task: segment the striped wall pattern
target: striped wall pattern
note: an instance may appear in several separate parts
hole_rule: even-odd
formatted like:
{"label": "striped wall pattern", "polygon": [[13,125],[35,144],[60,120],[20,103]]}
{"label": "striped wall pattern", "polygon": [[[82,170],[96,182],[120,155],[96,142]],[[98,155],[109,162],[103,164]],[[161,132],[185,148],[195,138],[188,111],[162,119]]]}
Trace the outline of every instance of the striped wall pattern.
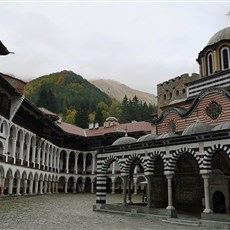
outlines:
{"label": "striped wall pattern", "polygon": [[199,169],[203,168],[202,167],[202,161],[201,161],[199,156],[198,156],[197,152],[192,149],[190,149],[186,147],[182,148],[181,148],[174,151],[171,151],[171,156],[167,162],[167,165],[165,169],[168,171],[174,172],[175,170],[176,165],[177,161],[182,154],[184,153],[188,153],[193,156],[196,160],[199,166]]}
{"label": "striped wall pattern", "polygon": [[163,159],[164,166],[164,170],[167,164],[165,157],[164,159],[165,152],[161,151],[155,151],[149,155],[149,158],[147,162],[146,167],[145,175],[153,175],[154,173],[154,166],[155,160],[157,157],[161,157],[162,161]]}
{"label": "striped wall pattern", "polygon": [[139,159],[144,170],[145,173],[147,169],[146,168],[146,163],[147,163],[146,159],[145,159],[138,154],[134,153],[136,154],[131,154],[125,162],[123,168],[122,172],[123,172],[124,175],[129,175],[130,171],[130,168],[132,164],[135,159]]}
{"label": "striped wall pattern", "polygon": [[204,155],[203,164],[203,168],[209,170],[211,170],[212,162],[212,158],[215,153],[219,150],[223,150],[228,156],[229,158],[230,156],[230,145],[225,145],[221,143],[220,144],[216,144],[207,149]]}
{"label": "striped wall pattern", "polygon": [[111,163],[116,160],[119,164],[120,167],[121,177],[129,175],[131,166],[135,159],[140,159],[141,164],[144,169],[144,175],[146,176],[154,174],[154,163],[157,157],[161,157],[163,161],[164,165],[164,174],[170,174],[175,172],[176,163],[181,156],[186,153],[194,157],[197,163],[200,170],[211,170],[212,160],[213,155],[216,151],[221,150],[225,152],[230,159],[230,143],[229,139],[223,139],[216,141],[208,141],[198,145],[198,143],[191,143],[161,147],[155,147],[151,148],[143,147],[143,148],[138,155],[135,149],[123,152],[107,153],[100,154],[98,157],[97,174],[97,192],[96,194],[97,198],[96,203],[101,204],[106,202],[106,183],[107,171]]}

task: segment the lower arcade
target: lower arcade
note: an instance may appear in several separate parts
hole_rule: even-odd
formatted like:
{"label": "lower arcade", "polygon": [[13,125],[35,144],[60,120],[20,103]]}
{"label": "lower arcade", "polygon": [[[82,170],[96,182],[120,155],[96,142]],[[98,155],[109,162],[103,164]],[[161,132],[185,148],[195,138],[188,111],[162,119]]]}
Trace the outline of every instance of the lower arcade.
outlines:
{"label": "lower arcade", "polygon": [[[129,144],[127,139],[127,144],[107,147],[105,147],[98,152],[97,173],[97,184],[96,203],[95,210],[106,209],[107,180],[109,169],[114,161],[120,167],[122,182],[124,187],[122,204],[124,212],[129,207],[137,207],[137,212],[157,213],[163,215],[174,217],[179,213],[183,213],[205,219],[212,219],[214,214],[218,220],[225,221],[230,220],[228,215],[230,211],[229,200],[230,187],[229,130],[218,130],[218,126],[214,131],[189,135],[172,137],[144,142],[138,142]],[[140,168],[144,176],[142,184],[145,187],[140,191],[143,195],[143,199],[138,203],[132,203],[132,195],[136,193],[135,181],[136,181],[135,171],[136,167]],[[138,208],[138,206],[147,207],[144,211]],[[117,209],[114,205],[111,209]]]}

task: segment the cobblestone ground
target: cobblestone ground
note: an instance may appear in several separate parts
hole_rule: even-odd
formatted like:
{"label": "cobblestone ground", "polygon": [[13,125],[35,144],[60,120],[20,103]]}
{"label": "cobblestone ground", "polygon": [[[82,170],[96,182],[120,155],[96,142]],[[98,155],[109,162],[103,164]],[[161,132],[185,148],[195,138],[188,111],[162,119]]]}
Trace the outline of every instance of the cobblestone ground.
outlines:
{"label": "cobblestone ground", "polygon": [[[131,230],[180,230],[185,229],[190,230],[205,229],[207,228],[176,225],[162,222],[162,221],[154,219],[150,216],[134,216],[115,214],[96,212],[92,212],[92,207],[95,202],[95,195],[91,194],[51,194],[53,195],[48,195],[28,197],[21,197],[18,199],[4,200],[0,201],[0,229],[32,229],[36,230],[45,229],[60,229],[64,230],[66,229],[70,230],[74,229],[78,230],[114,230],[118,229]],[[111,195],[108,199],[108,201],[113,202],[122,201],[122,197],[119,195]],[[136,199],[140,199],[140,197],[136,197]]]}

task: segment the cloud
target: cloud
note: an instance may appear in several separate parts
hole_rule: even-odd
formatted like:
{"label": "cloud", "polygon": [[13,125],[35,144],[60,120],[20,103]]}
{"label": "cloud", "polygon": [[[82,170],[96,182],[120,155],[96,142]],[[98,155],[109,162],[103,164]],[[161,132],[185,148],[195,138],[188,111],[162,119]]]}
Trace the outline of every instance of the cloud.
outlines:
{"label": "cloud", "polygon": [[198,54],[204,47],[213,34],[227,25],[226,9],[228,9],[228,3],[212,3],[208,2],[196,3],[169,3],[143,3],[139,2],[133,3],[82,3],[78,2],[26,3],[1,3],[0,15],[1,39],[8,49],[14,51],[15,55],[0,58],[0,71],[13,74],[26,80],[65,69],[72,70],[87,79],[104,78],[117,80],[139,90],[156,93],[156,84],[185,73],[198,72],[198,65],[196,61]]}

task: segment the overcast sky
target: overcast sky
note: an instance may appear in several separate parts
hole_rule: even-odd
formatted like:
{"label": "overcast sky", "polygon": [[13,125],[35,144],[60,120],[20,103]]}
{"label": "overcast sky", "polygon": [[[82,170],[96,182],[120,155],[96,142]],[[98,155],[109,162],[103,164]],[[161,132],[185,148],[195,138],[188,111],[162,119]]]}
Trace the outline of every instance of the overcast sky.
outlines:
{"label": "overcast sky", "polygon": [[1,40],[9,50],[15,52],[15,55],[0,56],[0,72],[13,75],[27,81],[44,75],[63,70],[71,70],[89,80],[94,79],[113,79],[139,90],[156,94],[156,85],[184,73],[198,72],[198,66],[196,59],[199,53],[217,31],[229,25],[227,14],[230,9],[230,2],[125,2],[14,2],[0,1],[0,16]]}

